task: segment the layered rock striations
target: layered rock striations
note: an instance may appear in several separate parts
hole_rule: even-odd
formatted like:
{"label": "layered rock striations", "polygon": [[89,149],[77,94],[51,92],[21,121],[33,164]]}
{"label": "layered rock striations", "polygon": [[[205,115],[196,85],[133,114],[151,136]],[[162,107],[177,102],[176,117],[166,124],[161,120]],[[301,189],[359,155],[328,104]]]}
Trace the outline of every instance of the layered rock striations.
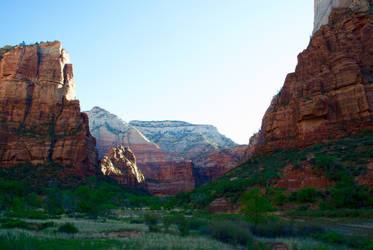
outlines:
{"label": "layered rock striations", "polygon": [[138,188],[145,180],[144,176],[137,166],[136,163],[136,157],[130,149],[131,148],[119,146],[111,149],[106,156],[104,156],[100,163],[100,169],[103,174],[110,177],[115,180],[120,184],[126,186],[134,188]]}
{"label": "layered rock striations", "polygon": [[137,161],[137,165],[145,176],[147,188],[151,194],[158,195],[173,195],[179,192],[193,189],[195,185],[193,174],[193,166],[191,162],[175,156],[171,155],[159,148],[159,146],[149,140],[139,131],[118,117],[99,107],[95,107],[91,110],[86,112],[89,117],[90,128],[91,132],[95,137],[97,141],[97,147],[100,154],[102,156],[108,153],[112,147],[121,146],[126,146],[131,148],[136,156]]}
{"label": "layered rock striations", "polygon": [[373,114],[373,15],[369,12],[363,12],[346,8],[344,9],[334,9],[329,16],[329,24],[321,26],[313,36],[307,49],[298,55],[298,64],[294,73],[288,75],[281,91],[273,99],[263,118],[260,132],[252,140],[250,152],[262,150],[270,152],[277,148],[304,147],[318,143],[324,139],[343,136],[358,132],[364,129],[372,128]]}
{"label": "layered rock striations", "polygon": [[233,141],[218,132],[218,130],[213,125],[198,125],[180,121],[131,121],[130,124],[131,125],[140,131],[148,138],[159,146],[162,150],[193,161],[194,159],[207,154],[215,153],[219,150],[226,149],[237,146]]}
{"label": "layered rock striations", "polygon": [[60,42],[36,44],[31,46],[16,46],[2,53],[0,61],[0,162],[1,168],[9,168],[18,164],[26,163],[35,165],[39,164],[54,163],[63,166],[69,166],[70,171],[82,176],[89,175],[94,175],[98,173],[97,163],[98,159],[94,139],[89,132],[87,115],[80,112],[79,102],[75,97],[75,86],[72,67],[67,53],[61,46]]}

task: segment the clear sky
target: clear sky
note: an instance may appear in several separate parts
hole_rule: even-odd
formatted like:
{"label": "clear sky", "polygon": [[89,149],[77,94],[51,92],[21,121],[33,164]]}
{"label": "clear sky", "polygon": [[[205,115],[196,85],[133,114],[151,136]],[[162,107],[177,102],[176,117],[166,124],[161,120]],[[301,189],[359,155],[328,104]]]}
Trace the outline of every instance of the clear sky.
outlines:
{"label": "clear sky", "polygon": [[59,40],[69,53],[74,67],[77,94],[83,111],[98,105],[119,116],[126,121],[135,120],[180,120],[201,124],[211,124],[217,126],[219,131],[239,143],[248,143],[250,136],[260,128],[261,120],[272,98],[282,86],[287,73],[294,71],[297,60],[297,54],[307,47],[312,31],[313,19],[313,0],[270,0],[264,1],[242,0],[68,0],[61,1],[49,0],[2,0],[0,20],[1,24],[0,46],[18,44],[23,41],[27,43]]}

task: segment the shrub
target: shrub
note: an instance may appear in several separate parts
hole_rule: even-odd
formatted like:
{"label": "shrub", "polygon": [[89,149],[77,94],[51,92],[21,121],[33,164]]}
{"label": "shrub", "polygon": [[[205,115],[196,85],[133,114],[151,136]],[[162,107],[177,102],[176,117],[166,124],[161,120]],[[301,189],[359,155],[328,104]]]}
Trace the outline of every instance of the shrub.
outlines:
{"label": "shrub", "polygon": [[285,204],[283,203],[287,200],[287,196],[282,192],[275,192],[274,194],[273,201],[276,206],[281,206]]}
{"label": "shrub", "polygon": [[207,223],[205,221],[204,219],[192,217],[192,218],[189,219],[189,225],[191,230],[198,230]]}
{"label": "shrub", "polygon": [[40,208],[41,206],[41,201],[36,193],[32,192],[34,193],[29,194],[26,198],[28,205],[33,207]]}
{"label": "shrub", "polygon": [[207,227],[207,231],[211,234],[211,236],[221,241],[228,243],[234,244],[245,245],[253,241],[251,232],[247,224],[242,221],[219,220],[215,220],[210,222]]}
{"label": "shrub", "polygon": [[249,220],[253,221],[254,223],[258,223],[263,221],[266,219],[265,214],[266,212],[274,210],[271,204],[269,199],[263,195],[261,195],[261,192],[259,188],[252,188],[251,190],[243,195],[240,200],[240,203],[246,207],[243,212],[247,216]]}
{"label": "shrub", "polygon": [[310,202],[312,203],[316,201],[316,200],[319,195],[318,191],[316,189],[312,188],[303,188],[299,190],[297,194],[297,201],[301,203]]}
{"label": "shrub", "polygon": [[23,218],[34,219],[47,219],[50,217],[44,213],[40,211],[34,210],[16,210],[18,211],[14,211],[6,213],[6,216],[13,217]]}
{"label": "shrub", "polygon": [[335,184],[334,188],[331,189],[331,195],[332,201],[337,208],[359,208],[371,206],[373,205],[373,200],[371,194],[367,188],[362,186],[359,186],[355,184],[353,179],[349,178],[345,178]]}
{"label": "shrub", "polygon": [[58,232],[68,233],[73,234],[78,232],[79,231],[77,227],[74,224],[70,223],[66,223],[64,224],[60,226],[59,225]]}
{"label": "shrub", "polygon": [[169,228],[173,222],[174,220],[172,216],[163,216],[162,219],[163,226],[165,231],[167,232],[169,229]]}
{"label": "shrub", "polygon": [[271,238],[287,236],[293,236],[295,233],[295,227],[293,223],[289,222],[285,222],[277,220],[271,220],[264,223],[257,224],[253,226],[252,227],[251,229],[253,234],[260,237],[266,237]]}
{"label": "shrub", "polygon": [[274,218],[266,222],[258,224],[251,227],[252,233],[257,236],[262,237],[274,238],[279,237],[292,237],[296,236],[301,237],[308,236],[315,233],[323,233],[324,229],[320,227],[309,224],[296,224],[291,221],[285,221],[278,219]]}
{"label": "shrub", "polygon": [[144,219],[140,218],[131,218],[129,222],[129,223],[134,224],[143,224],[144,223]]}
{"label": "shrub", "polygon": [[189,235],[190,228],[190,224],[188,220],[182,215],[180,215],[176,217],[176,224],[181,236],[185,236]]}
{"label": "shrub", "polygon": [[331,210],[336,208],[329,202],[327,201],[321,201],[323,202],[320,202],[319,206],[320,210]]}
{"label": "shrub", "polygon": [[152,214],[148,213],[150,214],[145,214],[144,217],[144,221],[146,225],[147,225],[150,232],[157,232],[158,230],[157,226],[158,222],[158,219],[156,215],[154,214]]}
{"label": "shrub", "polygon": [[18,228],[31,229],[31,228],[27,222],[20,220],[5,218],[0,220],[2,229],[3,228]]}

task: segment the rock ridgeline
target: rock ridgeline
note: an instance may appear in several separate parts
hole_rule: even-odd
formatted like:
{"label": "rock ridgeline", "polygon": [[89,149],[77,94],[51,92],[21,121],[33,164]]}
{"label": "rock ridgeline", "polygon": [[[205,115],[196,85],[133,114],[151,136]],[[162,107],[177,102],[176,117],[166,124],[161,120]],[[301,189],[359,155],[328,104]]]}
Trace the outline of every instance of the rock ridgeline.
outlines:
{"label": "rock ridgeline", "polygon": [[245,159],[247,146],[237,146],[234,142],[220,134],[215,127],[208,125],[196,125],[179,121],[144,122],[138,121],[134,121],[127,123],[118,117],[99,107],[95,107],[91,110],[86,112],[89,117],[90,127],[91,132],[95,137],[97,141],[97,147],[100,155],[105,155],[111,148],[119,145],[123,145],[131,148],[136,156],[138,165],[145,177],[147,188],[150,193],[157,195],[173,195],[179,192],[190,190],[219,176],[235,166],[240,162]]}
{"label": "rock ridgeline", "polygon": [[159,148],[159,146],[149,140],[139,131],[118,117],[99,107],[96,107],[86,112],[89,118],[90,129],[97,141],[97,146],[100,156],[106,155],[110,151],[112,147],[121,146],[125,146],[131,148],[136,156],[137,161],[137,165],[146,178],[146,185],[149,192],[155,195],[173,195],[179,192],[193,189],[195,185],[193,175],[193,166],[191,162],[175,156],[171,155]]}
{"label": "rock ridgeline", "polygon": [[41,165],[46,164],[58,164],[62,166],[69,166],[62,175],[69,173],[81,176],[98,175],[98,159],[95,141],[89,131],[87,115],[80,112],[79,101],[75,99],[75,86],[72,66],[69,60],[68,54],[61,46],[60,42],[52,42],[25,46],[20,45],[13,47],[8,46],[0,50],[1,54],[0,59],[0,161],[1,167],[9,169],[19,164]]}
{"label": "rock ridgeline", "polygon": [[108,176],[117,181],[119,184],[134,188],[140,187],[145,180],[144,176],[139,169],[136,164],[136,158],[132,151],[127,147],[118,146],[111,149],[106,156],[104,156],[100,163],[100,167],[101,171],[104,175]]}
{"label": "rock ridgeline", "polygon": [[198,156],[214,153],[218,150],[231,148],[238,145],[231,140],[218,132],[218,130],[213,125],[198,125],[180,121],[131,121],[129,124],[140,131],[150,140],[158,145],[162,150],[193,161]]}
{"label": "rock ridgeline", "polygon": [[313,34],[323,25],[327,24],[329,19],[329,16],[333,8],[351,8],[356,11],[358,10],[362,11],[366,11],[369,10],[370,6],[372,5],[372,1],[370,0],[314,0],[314,9],[315,7],[314,16],[314,25]]}

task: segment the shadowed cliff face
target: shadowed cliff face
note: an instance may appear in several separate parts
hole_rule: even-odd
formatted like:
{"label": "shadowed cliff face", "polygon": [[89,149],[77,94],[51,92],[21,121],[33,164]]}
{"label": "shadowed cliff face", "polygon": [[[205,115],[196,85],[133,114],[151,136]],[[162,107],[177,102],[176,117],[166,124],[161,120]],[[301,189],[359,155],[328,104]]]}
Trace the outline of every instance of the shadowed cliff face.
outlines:
{"label": "shadowed cliff face", "polygon": [[20,163],[42,164],[53,163],[71,167],[69,171],[82,176],[89,175],[94,175],[98,174],[97,161],[97,152],[95,148],[95,140],[89,132],[87,115],[80,112],[79,101],[75,99],[75,86],[72,66],[69,62],[68,55],[59,42],[37,44],[30,46],[17,46],[2,54],[0,61],[0,165],[4,168],[8,168]]}

